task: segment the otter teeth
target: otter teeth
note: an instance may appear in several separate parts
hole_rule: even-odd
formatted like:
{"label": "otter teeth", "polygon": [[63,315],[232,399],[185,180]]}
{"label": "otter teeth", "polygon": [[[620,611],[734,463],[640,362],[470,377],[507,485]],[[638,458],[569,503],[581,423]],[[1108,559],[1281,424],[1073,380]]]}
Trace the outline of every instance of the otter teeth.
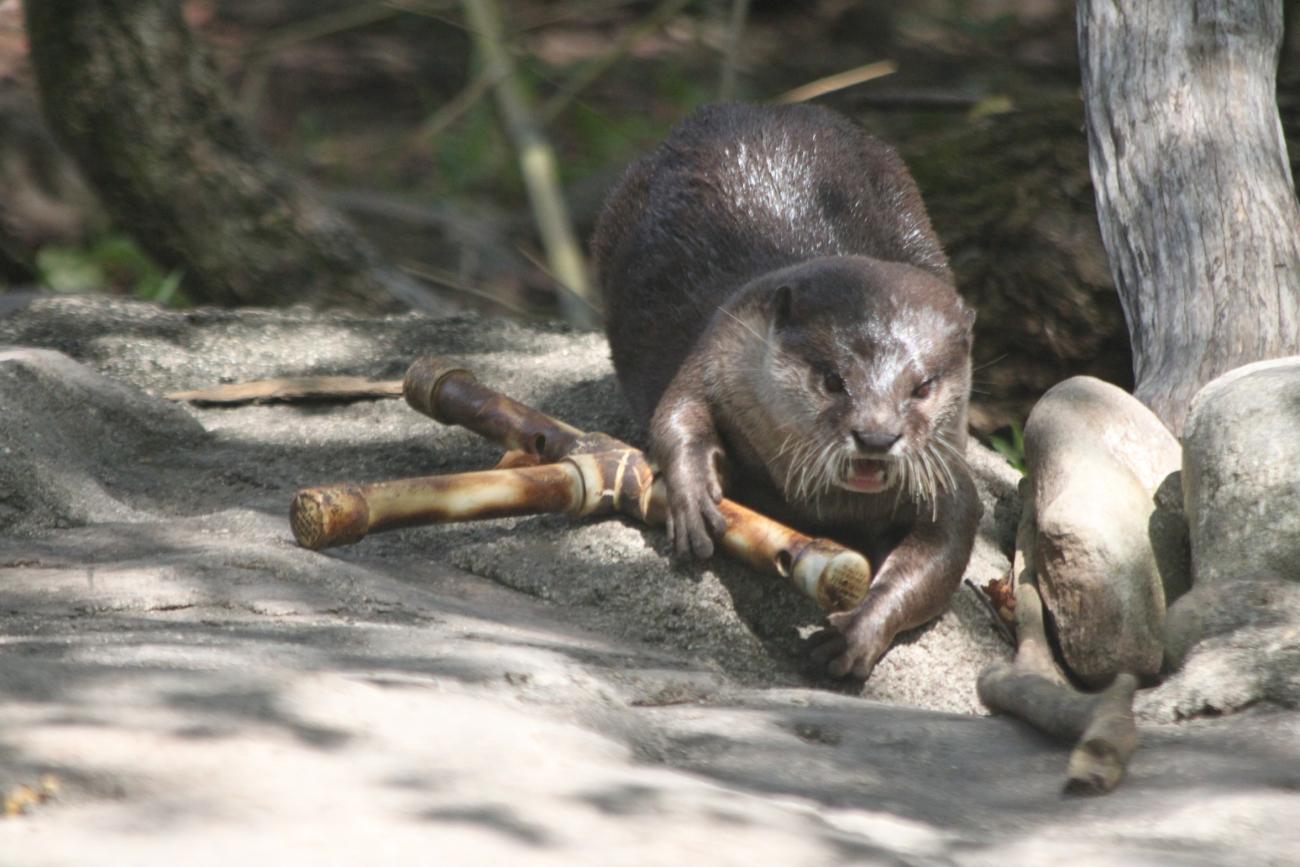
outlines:
{"label": "otter teeth", "polygon": [[850,490],[863,493],[878,493],[889,488],[894,478],[893,462],[889,460],[862,458],[851,458],[847,474],[840,484]]}

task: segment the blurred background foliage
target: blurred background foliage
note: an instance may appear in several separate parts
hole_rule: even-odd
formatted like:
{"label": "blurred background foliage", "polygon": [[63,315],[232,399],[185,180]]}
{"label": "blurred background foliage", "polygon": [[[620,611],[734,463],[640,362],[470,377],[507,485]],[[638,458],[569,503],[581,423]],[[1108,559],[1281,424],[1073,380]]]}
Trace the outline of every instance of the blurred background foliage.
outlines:
{"label": "blurred background foliage", "polygon": [[[579,236],[587,238],[605,193],[626,166],[694,107],[718,98],[725,67],[734,62],[736,98],[764,101],[819,79],[887,60],[896,71],[816,97],[895,144],[911,166],[954,264],[959,286],[979,311],[974,426],[1010,437],[1035,396],[1067,375],[1086,372],[1128,386],[1127,337],[1096,227],[1079,89],[1074,3],[1065,0],[751,0],[739,31],[733,0],[499,0],[506,45],[544,135],[557,154],[563,195]],[[211,48],[242,116],[281,161],[315,183],[392,261],[468,310],[526,317],[555,316],[556,293],[517,164],[461,2],[454,0],[182,0],[187,22]],[[106,219],[91,193],[44,129],[35,99],[19,0],[0,0],[0,289],[127,294],[175,306],[186,305],[184,269],[164,272]],[[1279,82],[1279,102],[1289,138],[1300,125],[1295,2],[1287,1],[1288,35]]]}

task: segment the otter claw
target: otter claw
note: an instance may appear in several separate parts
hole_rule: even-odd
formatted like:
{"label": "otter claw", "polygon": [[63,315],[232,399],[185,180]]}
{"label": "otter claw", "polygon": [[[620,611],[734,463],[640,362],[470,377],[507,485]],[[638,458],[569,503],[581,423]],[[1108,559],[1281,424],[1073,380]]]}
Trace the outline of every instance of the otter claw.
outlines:
{"label": "otter claw", "polygon": [[672,506],[667,519],[667,531],[676,556],[684,558],[692,555],[699,559],[708,559],[714,553],[714,539],[721,536],[726,530],[726,520],[714,504],[709,502],[699,505],[689,501],[684,504]]}
{"label": "otter claw", "polygon": [[677,459],[668,461],[665,474],[669,503],[666,526],[675,555],[682,559],[692,555],[699,559],[708,559],[714,552],[714,540],[721,537],[727,527],[726,519],[718,507],[723,495],[722,488],[716,469],[715,447],[682,449],[677,455]]}
{"label": "otter claw", "polygon": [[837,678],[849,676],[865,680],[869,678],[880,658],[888,647],[887,642],[882,646],[879,631],[870,628],[857,611],[832,614],[828,619],[827,626],[809,638],[811,646],[810,655],[814,662],[825,667],[830,676]]}

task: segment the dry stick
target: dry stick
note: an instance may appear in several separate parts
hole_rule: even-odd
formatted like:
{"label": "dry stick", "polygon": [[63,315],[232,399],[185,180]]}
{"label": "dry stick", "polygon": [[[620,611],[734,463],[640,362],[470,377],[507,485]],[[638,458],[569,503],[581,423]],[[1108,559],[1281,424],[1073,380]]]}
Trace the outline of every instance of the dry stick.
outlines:
{"label": "dry stick", "polygon": [[739,48],[748,15],[750,0],[733,0],[727,28],[727,37],[719,86],[718,99],[724,102],[733,100],[735,97]]}
{"label": "dry stick", "polygon": [[1044,631],[1042,602],[1034,586],[1022,583],[1017,589],[1016,604],[1019,643],[1014,663],[996,662],[983,669],[976,686],[980,699],[990,710],[1018,717],[1044,733],[1062,740],[1077,741],[1069,761],[1065,791],[1074,794],[1100,794],[1111,791],[1122,779],[1138,741],[1132,707],[1137,681],[1133,675],[1121,672],[1109,688],[1098,694],[1085,694],[1069,686],[1056,666]]}
{"label": "dry stick", "polygon": [[202,389],[169,393],[165,397],[170,400],[204,404],[237,404],[253,402],[298,402],[316,400],[350,401],[361,399],[378,399],[402,396],[402,383],[398,381],[377,381],[351,376],[319,376],[258,380],[218,386]]}
{"label": "dry stick", "polygon": [[551,268],[566,291],[561,293],[561,305],[567,321],[577,326],[590,327],[596,323],[595,306],[584,259],[575,236],[559,182],[555,155],[531,114],[523,86],[517,75],[503,41],[501,20],[493,0],[463,0],[476,44],[495,83],[494,91],[510,138],[515,149],[532,208],[535,222],[543,241]]}
{"label": "dry stick", "polygon": [[651,12],[633,27],[627,29],[611,47],[599,57],[585,64],[562,84],[559,90],[549,98],[538,113],[538,119],[544,126],[550,124],[565,111],[577,95],[597,80],[623,57],[643,38],[656,31],[688,5],[691,0],[662,0]]}
{"label": "dry stick", "polygon": [[818,79],[785,92],[774,99],[776,103],[787,104],[807,101],[829,93],[844,89],[892,74],[897,71],[897,63],[886,60],[876,62]]}
{"label": "dry stick", "polygon": [[290,509],[291,526],[300,545],[313,550],[357,543],[370,533],[404,527],[549,513],[563,513],[579,516],[593,513],[586,502],[584,481],[581,470],[573,461],[534,466],[406,479],[363,485],[336,485],[304,489],[296,494]]}
{"label": "dry stick", "polygon": [[[586,433],[536,411],[478,383],[471,373],[436,359],[421,359],[410,367],[403,388],[409,405],[443,423],[461,425],[516,453],[534,456],[542,464],[362,485],[337,485],[304,489],[296,495],[290,509],[291,524],[299,544],[312,549],[355,543],[371,532],[413,525],[545,513],[564,513],[581,517],[619,512],[656,526],[665,522],[667,492],[643,453],[601,433]],[[719,544],[726,553],[758,570],[780,574],[829,612],[855,608],[866,595],[872,573],[863,555],[828,540],[810,538],[725,498],[719,506],[729,525]]]}
{"label": "dry stick", "polygon": [[544,463],[554,463],[580,451],[607,450],[623,445],[618,441],[601,434],[588,435],[573,426],[537,411],[478,382],[471,372],[444,359],[425,357],[410,364],[403,385],[403,392],[408,406],[444,425],[461,426],[508,450],[535,455]]}

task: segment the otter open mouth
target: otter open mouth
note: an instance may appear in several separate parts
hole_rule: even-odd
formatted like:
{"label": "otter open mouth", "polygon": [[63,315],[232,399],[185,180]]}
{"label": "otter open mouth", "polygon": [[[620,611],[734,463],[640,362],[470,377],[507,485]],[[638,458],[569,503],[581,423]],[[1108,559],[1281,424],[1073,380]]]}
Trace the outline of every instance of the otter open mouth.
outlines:
{"label": "otter open mouth", "polygon": [[852,458],[849,470],[842,483],[844,487],[857,492],[868,493],[876,493],[886,490],[891,484],[893,475],[890,461],[864,458]]}

